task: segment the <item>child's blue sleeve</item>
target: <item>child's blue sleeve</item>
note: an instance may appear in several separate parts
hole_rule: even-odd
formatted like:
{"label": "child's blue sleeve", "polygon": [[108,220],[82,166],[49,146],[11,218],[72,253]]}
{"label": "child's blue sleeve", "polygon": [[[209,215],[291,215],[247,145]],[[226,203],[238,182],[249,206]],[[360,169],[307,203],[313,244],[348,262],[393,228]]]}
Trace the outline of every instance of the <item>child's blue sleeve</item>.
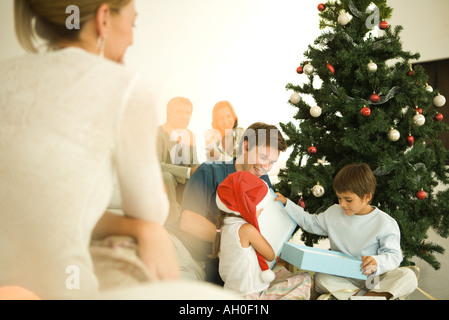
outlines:
{"label": "child's blue sleeve", "polygon": [[287,203],[285,207],[287,214],[304,230],[310,233],[322,236],[328,236],[327,227],[324,217],[322,214],[317,215],[308,213],[301,207],[293,203],[291,200],[287,199]]}
{"label": "child's blue sleeve", "polygon": [[378,255],[374,255],[373,257],[378,264],[378,268],[376,272],[379,275],[381,275],[398,267],[399,267],[403,259],[400,244],[400,232],[399,227],[396,225],[391,228],[389,233],[383,237],[379,239],[379,244]]}

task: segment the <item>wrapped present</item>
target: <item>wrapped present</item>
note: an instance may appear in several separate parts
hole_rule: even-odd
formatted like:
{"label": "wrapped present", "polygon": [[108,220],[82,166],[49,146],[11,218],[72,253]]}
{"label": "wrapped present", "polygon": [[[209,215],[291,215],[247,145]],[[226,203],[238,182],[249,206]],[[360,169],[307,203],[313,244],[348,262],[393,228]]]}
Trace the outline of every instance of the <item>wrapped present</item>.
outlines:
{"label": "wrapped present", "polygon": [[281,258],[285,261],[296,266],[297,267],[302,270],[310,271],[357,279],[366,280],[367,276],[361,271],[361,267],[362,261],[356,258],[344,253],[311,247],[285,242],[283,246]]}

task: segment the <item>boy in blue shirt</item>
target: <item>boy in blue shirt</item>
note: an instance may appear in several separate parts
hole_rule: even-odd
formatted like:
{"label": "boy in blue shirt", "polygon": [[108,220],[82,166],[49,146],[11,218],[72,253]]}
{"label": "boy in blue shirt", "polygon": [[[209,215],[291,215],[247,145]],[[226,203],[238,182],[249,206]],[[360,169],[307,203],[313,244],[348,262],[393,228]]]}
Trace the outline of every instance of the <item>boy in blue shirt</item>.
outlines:
{"label": "boy in blue shirt", "polygon": [[400,244],[400,232],[397,222],[386,213],[371,205],[377,182],[368,164],[349,164],[339,171],[334,180],[333,187],[340,204],[333,205],[324,212],[317,215],[306,213],[304,209],[279,194],[277,199],[285,205],[287,213],[307,232],[329,237],[331,250],[345,253],[362,260],[361,268],[364,274],[370,276],[367,281],[353,279],[318,273],[315,276],[315,287],[317,292],[323,294],[331,293],[338,299],[346,299],[366,286],[368,290],[364,295],[369,296],[379,296],[388,299],[394,299],[411,294],[417,287],[417,278],[412,270],[405,268],[398,268],[403,259]]}

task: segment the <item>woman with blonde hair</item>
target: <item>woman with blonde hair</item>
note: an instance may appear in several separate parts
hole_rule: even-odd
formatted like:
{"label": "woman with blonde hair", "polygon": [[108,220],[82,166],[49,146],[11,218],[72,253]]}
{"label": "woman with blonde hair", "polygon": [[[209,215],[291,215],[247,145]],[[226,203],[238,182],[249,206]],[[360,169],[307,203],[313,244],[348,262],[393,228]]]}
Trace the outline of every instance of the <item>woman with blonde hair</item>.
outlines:
{"label": "woman with blonde hair", "polygon": [[[28,51],[36,54],[23,55],[0,63],[0,286],[20,286],[33,292],[43,299],[78,299],[97,296],[98,284],[89,250],[92,232],[103,235],[122,233],[135,236],[139,246],[140,257],[154,280],[178,279],[179,271],[172,242],[163,225],[168,213],[168,202],[156,153],[156,110],[147,85],[138,75],[126,69],[122,64],[126,50],[133,42],[133,26],[137,15],[134,0],[14,0],[16,33],[20,44]],[[124,213],[124,217],[103,215],[110,201],[116,176],[118,180]],[[141,222],[137,230],[134,225],[137,221]]]}
{"label": "woman with blonde hair", "polygon": [[234,109],[231,103],[227,101],[219,101],[214,107],[212,113],[212,129],[207,130],[205,134],[206,148],[206,157],[208,161],[232,161],[236,156],[238,147],[240,140],[244,133],[244,129],[238,126],[238,118]]}

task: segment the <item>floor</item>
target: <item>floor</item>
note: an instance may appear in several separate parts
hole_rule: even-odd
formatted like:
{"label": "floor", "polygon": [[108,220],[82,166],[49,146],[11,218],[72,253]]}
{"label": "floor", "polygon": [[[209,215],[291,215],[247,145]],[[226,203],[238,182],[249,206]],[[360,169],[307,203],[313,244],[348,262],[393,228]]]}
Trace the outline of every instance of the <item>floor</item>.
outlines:
{"label": "floor", "polygon": [[[419,288],[437,300],[449,300],[449,239],[445,239],[438,236],[435,232],[431,231],[429,234],[429,242],[433,242],[438,244],[445,248],[445,254],[436,256],[441,265],[440,269],[436,271],[421,259],[412,260],[420,270]],[[408,297],[408,300],[431,300],[431,298],[426,296],[417,289],[413,294]]]}

